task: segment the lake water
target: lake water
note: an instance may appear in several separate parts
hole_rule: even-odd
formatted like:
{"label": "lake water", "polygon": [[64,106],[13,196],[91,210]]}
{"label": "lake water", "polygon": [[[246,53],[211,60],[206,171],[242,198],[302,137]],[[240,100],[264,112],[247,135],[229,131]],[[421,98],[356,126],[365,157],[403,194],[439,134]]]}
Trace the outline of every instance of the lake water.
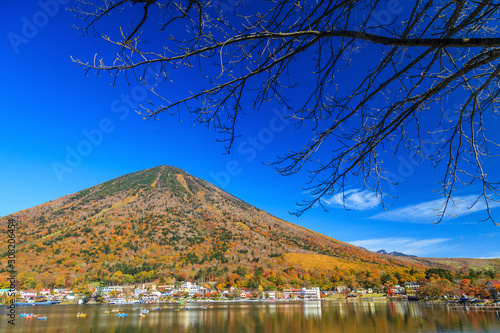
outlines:
{"label": "lake water", "polygon": [[[159,306],[150,304],[122,305],[83,305],[21,306],[16,308],[16,326],[8,325],[4,307],[2,307],[2,319],[0,323],[0,332],[111,332],[115,333],[126,332],[262,332],[308,333],[339,332],[473,332],[500,332],[500,311],[469,311],[465,309],[454,309],[441,305],[432,305],[410,302],[368,301],[345,301],[327,302],[306,301],[308,302],[254,302],[210,303],[214,308],[203,309],[201,303],[167,304],[168,308],[152,311],[143,318],[139,318],[139,309]],[[22,313],[31,313],[48,316],[46,321],[18,317]],[[123,318],[116,317],[116,313],[105,314],[103,310],[122,309],[128,316]],[[86,318],[76,318],[78,312],[86,313]],[[183,306],[188,306],[190,310],[185,310]]]}

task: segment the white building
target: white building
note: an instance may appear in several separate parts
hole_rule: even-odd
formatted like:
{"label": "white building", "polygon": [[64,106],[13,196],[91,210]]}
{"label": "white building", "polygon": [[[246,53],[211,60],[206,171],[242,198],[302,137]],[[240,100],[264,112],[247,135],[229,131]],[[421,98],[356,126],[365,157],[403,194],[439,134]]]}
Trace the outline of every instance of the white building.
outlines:
{"label": "white building", "polygon": [[321,297],[320,287],[314,287],[310,289],[304,288],[302,288],[302,293],[303,299],[320,299]]}
{"label": "white building", "polygon": [[98,287],[96,288],[96,292],[106,295],[108,295],[111,291],[115,291],[121,293],[123,292],[123,288],[119,286],[109,286],[105,287]]}
{"label": "white building", "polygon": [[414,291],[418,289],[419,287],[420,289],[420,285],[415,282],[405,282],[404,285],[405,288],[411,291]]}
{"label": "white building", "polygon": [[350,292],[350,289],[348,287],[344,286],[338,286],[336,287],[337,293],[341,294],[345,292],[346,293]]}
{"label": "white building", "polygon": [[59,294],[72,294],[73,292],[72,290],[64,288],[57,288],[53,289],[54,293]]}
{"label": "white building", "polygon": [[40,295],[49,295],[51,292],[51,290],[49,289],[43,289],[40,291]]}
{"label": "white building", "polygon": [[275,299],[276,297],[276,292],[274,291],[266,291],[265,290],[264,295],[267,294],[269,299]]}
{"label": "white building", "polygon": [[190,297],[198,293],[203,293],[205,292],[205,288],[202,287],[197,285],[196,283],[187,282],[183,284],[182,284],[179,290],[182,293],[188,293]]}
{"label": "white building", "polygon": [[21,298],[26,299],[33,299],[37,296],[37,292],[33,291],[20,291],[20,294]]}
{"label": "white building", "polygon": [[136,288],[134,291],[134,296],[137,297],[141,294],[145,294],[147,293],[147,289]]}

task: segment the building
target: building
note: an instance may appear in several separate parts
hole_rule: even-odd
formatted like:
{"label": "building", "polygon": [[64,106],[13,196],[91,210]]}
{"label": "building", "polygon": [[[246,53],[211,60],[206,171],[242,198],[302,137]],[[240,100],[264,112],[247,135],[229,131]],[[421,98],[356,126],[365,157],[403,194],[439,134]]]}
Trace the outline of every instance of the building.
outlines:
{"label": "building", "polygon": [[51,292],[51,290],[49,289],[42,289],[39,294],[42,295],[49,295]]}
{"label": "building", "polygon": [[29,300],[34,301],[38,293],[32,290],[31,290],[29,291],[20,291],[20,295],[22,299],[27,300]]}
{"label": "building", "polygon": [[321,295],[320,288],[318,287],[314,287],[309,289],[305,288],[302,288],[302,297],[305,299],[321,299]]}
{"label": "building", "polygon": [[342,294],[346,293],[346,294],[350,292],[350,288],[349,288],[345,286],[338,286],[336,287],[337,293]]}
{"label": "building", "polygon": [[276,292],[274,291],[265,291],[264,294],[265,295],[267,294],[269,299],[276,299]]}
{"label": "building", "polygon": [[491,294],[492,298],[496,299],[500,297],[500,281],[496,280],[490,280],[486,282],[485,286]]}
{"label": "building", "polygon": [[298,289],[286,288],[283,291],[283,296],[286,298],[295,298],[302,297],[302,289]]}
{"label": "building", "polygon": [[139,295],[144,294],[148,293],[147,292],[147,289],[136,288],[134,291],[134,297],[139,297]]}
{"label": "building", "polygon": [[97,287],[96,289],[96,293],[101,293],[99,294],[107,295],[111,292],[114,291],[120,293],[124,292],[123,291],[123,288],[120,286],[109,286],[105,287]]}
{"label": "building", "polygon": [[498,280],[488,280],[485,285],[486,286],[492,287],[499,286],[500,286],[500,281]]}
{"label": "building", "polygon": [[415,282],[405,282],[404,285],[405,288],[410,291],[416,291],[419,287],[420,289],[420,285]]}
{"label": "building", "polygon": [[64,288],[56,288],[52,291],[54,291],[54,293],[59,294],[72,294],[73,292],[72,290]]}
{"label": "building", "polygon": [[180,288],[179,287],[179,292],[183,294],[188,293],[189,296],[191,297],[198,293],[204,294],[203,293],[205,292],[205,288],[202,287],[197,285],[196,283],[187,282],[183,284],[182,284]]}
{"label": "building", "polygon": [[17,291],[7,288],[8,289],[0,289],[0,295],[2,295],[7,294],[12,292],[17,293]]}

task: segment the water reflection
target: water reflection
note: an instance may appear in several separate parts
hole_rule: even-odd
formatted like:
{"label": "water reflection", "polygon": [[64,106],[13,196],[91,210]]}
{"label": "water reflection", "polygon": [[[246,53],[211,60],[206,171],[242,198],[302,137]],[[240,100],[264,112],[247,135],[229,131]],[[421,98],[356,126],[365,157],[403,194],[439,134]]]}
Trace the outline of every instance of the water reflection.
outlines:
{"label": "water reflection", "polygon": [[[139,309],[145,306],[134,305],[118,306],[129,316],[118,319],[114,313],[106,314],[102,311],[116,306],[62,306],[17,308],[17,314],[25,312],[48,315],[47,321],[32,319],[16,318],[15,332],[73,332],[180,332],[284,332],[288,333],[303,332],[313,333],[332,332],[434,332],[438,331],[451,332],[500,332],[500,315],[494,311],[468,311],[464,309],[404,302],[368,301],[350,301],[328,302],[311,301],[303,302],[254,302],[214,303],[213,308],[203,309],[201,304],[189,304],[189,310],[184,310],[184,305],[172,304],[166,309],[151,312],[143,318],[138,317]],[[5,319],[0,322],[0,332],[8,331],[8,323]],[[88,313],[86,318],[75,318],[78,312]]]}
{"label": "water reflection", "polygon": [[[321,306],[322,303],[319,301],[305,301],[303,305],[303,314],[306,320],[307,319],[320,319],[322,315]],[[312,317],[310,318],[307,317]]]}

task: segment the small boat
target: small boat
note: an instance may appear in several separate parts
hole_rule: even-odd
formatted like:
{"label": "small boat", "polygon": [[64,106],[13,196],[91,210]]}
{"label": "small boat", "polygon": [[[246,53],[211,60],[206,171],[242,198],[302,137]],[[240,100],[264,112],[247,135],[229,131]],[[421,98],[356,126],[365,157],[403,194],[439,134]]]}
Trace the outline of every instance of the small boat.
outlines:
{"label": "small boat", "polygon": [[139,313],[139,317],[144,317],[147,315],[144,313]]}
{"label": "small boat", "polygon": [[111,312],[108,310],[104,310],[103,313],[107,313],[106,314]]}
{"label": "small boat", "polygon": [[128,315],[125,313],[119,313],[115,316],[120,317],[125,317]]}
{"label": "small boat", "polygon": [[121,310],[117,309],[112,309],[111,312],[118,312]]}
{"label": "small boat", "polygon": [[139,311],[141,312],[139,313],[149,313],[149,310],[145,309],[143,309]]}
{"label": "small boat", "polygon": [[185,306],[187,307],[184,307],[185,310],[189,310],[189,307]]}
{"label": "small boat", "polygon": [[79,313],[75,316],[80,317],[86,317],[86,314],[82,313]]}
{"label": "small boat", "polygon": [[175,309],[175,311],[180,311],[180,309]]}
{"label": "small boat", "polygon": [[48,318],[45,316],[41,316],[36,319],[40,320],[45,320]]}

